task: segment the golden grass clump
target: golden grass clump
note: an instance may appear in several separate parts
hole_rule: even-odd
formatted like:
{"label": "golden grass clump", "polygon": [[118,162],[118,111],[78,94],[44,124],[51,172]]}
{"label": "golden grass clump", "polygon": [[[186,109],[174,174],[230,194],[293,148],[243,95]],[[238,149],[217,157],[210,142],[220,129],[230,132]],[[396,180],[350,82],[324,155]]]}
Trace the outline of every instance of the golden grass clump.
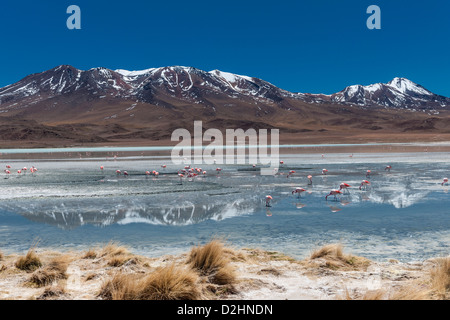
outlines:
{"label": "golden grass clump", "polygon": [[42,262],[33,249],[31,249],[27,252],[26,256],[21,257],[16,261],[15,265],[18,269],[26,271],[33,271],[41,267],[42,266]]}
{"label": "golden grass clump", "polygon": [[166,267],[160,268],[145,277],[139,278],[135,275],[119,273],[102,285],[99,296],[107,300],[197,300],[201,298],[201,291],[198,282],[198,275],[192,270],[171,265]]}
{"label": "golden grass clump", "polygon": [[45,288],[42,294],[37,297],[36,296],[36,300],[53,300],[66,299],[66,295],[67,295],[66,291],[64,287],[60,285],[56,285],[58,286],[50,286]]}
{"label": "golden grass clump", "polygon": [[97,258],[97,254],[95,250],[93,249],[89,249],[89,250],[85,252],[85,253],[82,257],[82,259],[93,259]]}
{"label": "golden grass clump", "polygon": [[118,245],[118,244],[114,242],[110,242],[104,247],[103,247],[99,255],[102,257],[109,256],[127,255],[131,253],[129,251],[126,247]]}
{"label": "golden grass clump", "polygon": [[40,287],[48,285],[55,281],[60,280],[67,279],[66,271],[70,261],[69,257],[65,256],[61,256],[53,259],[48,265],[41,269],[36,270],[32,275],[29,280],[32,283]]}
{"label": "golden grass clump", "polygon": [[356,270],[361,269],[366,270],[371,261],[365,258],[347,254],[344,254],[342,244],[332,244],[326,245],[312,252],[312,253],[309,259],[311,261],[318,259],[322,259],[325,260],[325,267],[332,269],[349,269]]}
{"label": "golden grass clump", "polygon": [[432,290],[434,291],[438,299],[450,299],[450,255],[449,257],[441,258],[436,259],[437,266],[430,271],[431,285]]}
{"label": "golden grass clump", "polygon": [[220,285],[231,284],[236,281],[236,275],[234,270],[230,264],[230,260],[226,254],[223,244],[216,239],[201,247],[196,247],[191,249],[187,261],[191,268],[199,272],[203,276],[207,276],[209,281],[212,283]]}

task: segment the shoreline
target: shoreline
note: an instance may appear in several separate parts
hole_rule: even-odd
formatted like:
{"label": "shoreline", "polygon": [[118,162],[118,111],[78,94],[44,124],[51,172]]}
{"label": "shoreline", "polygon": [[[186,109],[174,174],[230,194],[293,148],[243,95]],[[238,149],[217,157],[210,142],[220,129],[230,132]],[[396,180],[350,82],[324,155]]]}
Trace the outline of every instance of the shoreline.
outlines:
{"label": "shoreline", "polygon": [[[331,244],[311,251],[311,256],[301,260],[297,260],[279,252],[256,249],[225,247],[219,242],[216,248],[209,249],[219,257],[226,258],[226,262],[223,266],[230,274],[229,281],[217,283],[200,275],[195,275],[195,288],[189,289],[199,293],[194,300],[330,300],[367,299],[372,296],[380,300],[403,299],[407,300],[426,299],[449,299],[449,292],[437,292],[430,276],[441,262],[448,268],[450,257],[439,257],[416,262],[406,263],[391,259],[385,262],[375,262],[362,257],[344,253],[340,244]],[[25,300],[32,299],[85,300],[114,299],[114,295],[110,296],[100,294],[108,282],[112,282],[117,275],[136,279],[157,274],[161,271],[175,267],[179,274],[189,269],[192,253],[196,250],[200,250],[217,241],[213,241],[202,247],[193,247],[190,252],[174,255],[168,255],[152,258],[133,254],[128,248],[111,243],[101,248],[90,249],[86,251],[50,251],[33,248],[29,249],[42,261],[41,266],[32,270],[18,270],[17,261],[22,257],[18,254],[0,255],[0,299]],[[36,279],[42,280],[44,276],[50,277],[57,261],[61,262],[64,276],[53,278],[48,281],[35,283]],[[129,300],[123,297],[118,300]]]}
{"label": "shoreline", "polygon": [[[124,157],[157,157],[170,159],[173,146],[164,146],[135,147],[105,146],[78,147],[56,148],[30,148],[0,149],[0,161],[24,159],[52,159],[88,160],[98,158],[111,158],[108,160],[114,160],[113,156]],[[439,142],[379,143],[335,144],[303,144],[299,145],[285,144],[279,146],[278,151],[280,155],[290,155],[297,154],[301,155],[310,154],[346,154],[350,156],[356,154],[384,153],[386,154],[399,153],[403,154],[408,153],[443,153],[450,152],[450,141]],[[222,153],[226,155],[226,148]],[[270,145],[267,150],[270,151]]]}

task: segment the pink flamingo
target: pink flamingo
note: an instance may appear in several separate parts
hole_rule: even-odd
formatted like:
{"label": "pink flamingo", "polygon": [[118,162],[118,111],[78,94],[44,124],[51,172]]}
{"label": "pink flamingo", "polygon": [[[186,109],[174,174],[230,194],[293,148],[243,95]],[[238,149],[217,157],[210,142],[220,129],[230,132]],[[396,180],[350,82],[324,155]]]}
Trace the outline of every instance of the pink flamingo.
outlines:
{"label": "pink flamingo", "polygon": [[18,172],[16,173],[21,174],[22,171],[20,169],[16,171]]}
{"label": "pink flamingo", "polygon": [[442,184],[441,183],[442,187],[444,184],[447,185],[448,185],[448,178],[444,178]]}
{"label": "pink flamingo", "polygon": [[103,172],[104,167],[102,166],[100,166],[100,170],[102,170]]}
{"label": "pink flamingo", "polygon": [[389,165],[385,167],[385,171],[391,172],[390,171],[392,167],[391,166],[391,165]]}
{"label": "pink flamingo", "polygon": [[338,190],[346,190],[347,192],[348,193],[349,193],[348,188],[351,187],[349,184],[345,183],[341,183],[340,185],[340,189]]}
{"label": "pink flamingo", "polygon": [[323,175],[327,175],[328,171],[327,169],[323,169],[322,172]]}
{"label": "pink flamingo", "polygon": [[297,193],[299,198],[300,196],[301,198],[301,193],[307,190],[304,189],[299,187],[292,191],[292,194]]}
{"label": "pink flamingo", "polygon": [[179,173],[178,176],[180,179],[180,184],[182,184],[182,178],[185,176],[183,174]]}
{"label": "pink flamingo", "polygon": [[220,168],[216,168],[217,175],[218,174],[223,170]]}
{"label": "pink flamingo", "polygon": [[337,195],[341,194],[343,193],[339,190],[331,190],[329,194],[325,197],[327,201],[328,196],[333,195],[335,200],[337,200],[336,194]]}
{"label": "pink flamingo", "polygon": [[370,178],[371,170],[367,170],[366,173],[366,178]]}
{"label": "pink flamingo", "polygon": [[363,180],[361,183],[361,185],[359,187],[360,190],[364,189],[365,191],[367,186],[368,185],[371,183],[367,180]]}
{"label": "pink flamingo", "polygon": [[9,169],[12,167],[10,165],[6,165],[6,168]]}
{"label": "pink flamingo", "polygon": [[309,175],[307,176],[308,180],[308,185],[312,185],[313,184],[312,179],[312,175]]}
{"label": "pink flamingo", "polygon": [[121,171],[120,170],[116,170],[116,174],[119,175],[121,174]]}
{"label": "pink flamingo", "polygon": [[128,176],[128,172],[126,171],[123,172],[124,176]]}
{"label": "pink flamingo", "polygon": [[273,196],[267,195],[266,196],[266,207],[271,207],[270,202],[273,198],[271,197]]}
{"label": "pink flamingo", "polygon": [[289,174],[287,175],[287,179],[288,178],[292,175],[296,173],[294,170],[289,171]]}

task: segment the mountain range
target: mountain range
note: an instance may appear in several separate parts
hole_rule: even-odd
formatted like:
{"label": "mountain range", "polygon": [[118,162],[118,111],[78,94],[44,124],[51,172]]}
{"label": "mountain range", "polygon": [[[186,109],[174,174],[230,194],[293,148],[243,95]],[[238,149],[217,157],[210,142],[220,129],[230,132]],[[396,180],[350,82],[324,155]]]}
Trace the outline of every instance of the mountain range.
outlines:
{"label": "mountain range", "polygon": [[228,128],[280,128],[281,141],[325,141],[335,138],[336,142],[351,138],[358,140],[373,139],[374,135],[388,137],[393,133],[403,134],[408,133],[443,135],[450,133],[450,123],[448,114],[450,98],[438,95],[407,79],[398,77],[387,83],[378,83],[366,86],[354,84],[332,95],[290,92],[261,79],[215,70],[207,72],[191,67],[173,66],[134,71],[95,68],[83,71],[68,65],[62,65],[46,71],[30,75],[15,83],[0,89],[0,138],[5,146],[29,145],[38,146],[62,146],[92,144],[156,144],[170,141],[171,132],[177,128],[192,129],[194,120],[202,120],[205,128],[217,128],[222,130]]}

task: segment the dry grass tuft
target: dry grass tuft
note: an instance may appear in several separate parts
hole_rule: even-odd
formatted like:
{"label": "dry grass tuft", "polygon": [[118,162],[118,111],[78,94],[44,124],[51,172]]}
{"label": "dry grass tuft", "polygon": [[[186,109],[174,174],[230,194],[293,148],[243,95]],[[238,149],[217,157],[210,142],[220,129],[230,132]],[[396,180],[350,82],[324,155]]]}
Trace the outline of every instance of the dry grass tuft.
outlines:
{"label": "dry grass tuft", "polygon": [[69,256],[62,256],[53,259],[45,268],[39,269],[34,272],[28,281],[40,287],[48,285],[58,280],[67,279],[67,275],[66,273],[70,260]]}
{"label": "dry grass tuft", "polygon": [[158,269],[147,276],[140,278],[134,275],[119,273],[109,280],[104,283],[100,291],[99,296],[107,300],[197,300],[201,298],[201,291],[198,282],[198,275],[192,270],[171,265],[170,266]]}
{"label": "dry grass tuft", "polygon": [[38,300],[52,300],[65,299],[67,294],[64,287],[59,285],[57,286],[51,286],[44,289],[43,293],[36,298]]}
{"label": "dry grass tuft", "polygon": [[433,291],[438,299],[450,299],[450,257],[446,257],[444,258],[440,258],[436,259],[437,266],[430,271],[431,287]]}
{"label": "dry grass tuft", "polygon": [[137,277],[129,274],[117,273],[111,278],[105,282],[103,284],[98,295],[100,298],[107,300],[136,300],[136,295]]}
{"label": "dry grass tuft", "polygon": [[324,266],[330,269],[334,269],[335,270],[339,269],[362,270],[366,270],[370,264],[370,260],[365,258],[347,254],[344,254],[342,244],[329,244],[331,245],[326,245],[314,251],[310,256],[309,261],[320,259],[324,260]]}
{"label": "dry grass tuft", "polygon": [[102,248],[101,253],[100,251],[99,256],[103,257],[110,256],[110,257],[115,256],[124,255],[128,255],[130,254],[129,250],[125,247],[118,244],[114,242],[109,242],[106,246]]}
{"label": "dry grass tuft", "polygon": [[18,269],[30,272],[35,270],[41,267],[42,266],[42,262],[41,261],[33,249],[30,249],[26,255],[27,256],[21,257],[16,261],[15,265]]}
{"label": "dry grass tuft", "polygon": [[3,260],[3,256],[4,257],[2,252],[0,250],[0,261]]}
{"label": "dry grass tuft", "polygon": [[196,247],[191,249],[187,261],[191,268],[199,272],[203,276],[207,276],[210,282],[221,285],[231,284],[236,281],[236,275],[234,269],[231,267],[229,258],[226,254],[223,244],[216,239],[201,247]]}
{"label": "dry grass tuft", "polygon": [[198,283],[198,275],[190,269],[176,267],[173,265],[158,269],[145,278],[143,280],[140,284],[140,299],[149,300],[198,300],[201,296],[201,292]]}
{"label": "dry grass tuft", "polygon": [[97,254],[95,250],[93,249],[89,249],[89,250],[85,252],[85,253],[82,257],[82,259],[93,259],[97,258]]}
{"label": "dry grass tuft", "polygon": [[404,286],[394,292],[389,296],[389,300],[429,300],[431,291],[430,289],[423,286],[421,286],[417,284],[410,284],[405,286]]}

